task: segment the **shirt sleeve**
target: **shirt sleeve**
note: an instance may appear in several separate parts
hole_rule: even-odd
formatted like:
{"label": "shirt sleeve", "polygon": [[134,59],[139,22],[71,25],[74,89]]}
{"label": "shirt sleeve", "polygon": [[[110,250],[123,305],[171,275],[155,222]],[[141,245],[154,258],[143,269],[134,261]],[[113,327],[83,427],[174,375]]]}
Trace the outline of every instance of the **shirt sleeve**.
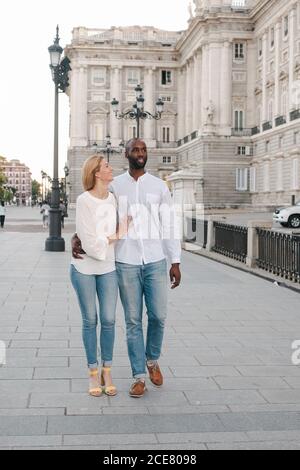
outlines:
{"label": "shirt sleeve", "polygon": [[76,219],[77,233],[81,241],[82,247],[88,256],[97,260],[102,261],[106,260],[107,253],[109,245],[109,241],[105,234],[101,231],[99,227],[96,228],[93,224],[91,215],[89,207],[81,200],[77,201],[76,215]]}
{"label": "shirt sleeve", "polygon": [[161,203],[160,208],[160,214],[161,230],[163,246],[164,251],[167,257],[170,264],[174,264],[181,263],[181,242],[180,227],[178,217],[177,217],[171,194],[167,186],[162,195]]}

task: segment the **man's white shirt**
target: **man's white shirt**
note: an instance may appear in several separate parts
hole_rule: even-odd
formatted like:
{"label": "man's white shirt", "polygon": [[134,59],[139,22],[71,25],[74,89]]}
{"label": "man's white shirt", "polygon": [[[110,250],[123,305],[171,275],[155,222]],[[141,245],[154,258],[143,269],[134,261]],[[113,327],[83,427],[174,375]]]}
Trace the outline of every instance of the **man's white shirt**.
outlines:
{"label": "man's white shirt", "polygon": [[119,217],[120,221],[127,215],[132,216],[133,220],[129,227],[128,235],[116,243],[115,249],[116,261],[122,263],[134,265],[142,265],[160,261],[166,258],[170,264],[181,263],[181,244],[178,221],[177,221],[172,198],[169,190],[167,186],[162,180],[147,173],[146,173],[136,181],[128,172],[115,178],[111,185],[111,190],[117,198]]}

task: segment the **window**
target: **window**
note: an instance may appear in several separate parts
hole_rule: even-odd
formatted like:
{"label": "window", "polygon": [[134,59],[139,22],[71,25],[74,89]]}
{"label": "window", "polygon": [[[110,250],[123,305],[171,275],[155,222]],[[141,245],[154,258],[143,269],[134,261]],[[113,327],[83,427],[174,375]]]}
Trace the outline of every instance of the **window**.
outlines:
{"label": "window", "polygon": [[92,72],[92,81],[93,85],[99,85],[97,86],[104,85],[106,82],[106,69],[104,68],[97,68],[99,69],[94,69]]}
{"label": "window", "polygon": [[294,190],[298,190],[299,188],[299,160],[297,159],[293,159],[292,162],[292,189]]}
{"label": "window", "polygon": [[238,155],[240,155],[251,156],[253,153],[252,148],[249,146],[238,146],[238,150],[237,151]]}
{"label": "window", "polygon": [[247,191],[248,189],[248,168],[246,168],[240,169],[240,168],[236,170],[236,190],[239,191]]}
{"label": "window", "polygon": [[269,122],[270,120],[272,123],[273,119],[273,102],[272,99],[269,103],[268,110],[269,117],[268,115]]}
{"label": "window", "polygon": [[127,79],[128,85],[133,86],[135,86],[139,84],[140,82],[140,71],[136,69],[130,69],[128,70]]}
{"label": "window", "polygon": [[172,163],[172,157],[170,156],[164,156],[163,159],[163,163],[168,164],[168,163]]}
{"label": "window", "polygon": [[270,141],[266,141],[265,146],[265,152],[268,153],[269,153],[270,145]]}
{"label": "window", "polygon": [[274,47],[275,41],[275,31],[273,26],[270,30],[270,48],[272,49]]}
{"label": "window", "polygon": [[270,165],[268,162],[264,167],[264,190],[265,192],[269,192],[270,190]]}
{"label": "window", "polygon": [[242,43],[235,43],[234,48],[234,55],[235,59],[240,60],[244,59],[245,56],[244,51],[244,44]]}
{"label": "window", "polygon": [[173,100],[172,101],[172,96],[162,96],[161,98],[163,102],[172,102]]}
{"label": "window", "polygon": [[135,126],[129,126],[128,129],[128,140],[133,139],[131,138],[135,139],[137,136],[137,127]]}
{"label": "window", "polygon": [[282,101],[281,105],[282,109],[282,115],[285,116],[287,115],[287,94],[285,91],[282,95],[282,100],[280,101]]}
{"label": "window", "polygon": [[254,193],[255,191],[256,193],[256,167],[251,167],[250,170],[250,191]]}
{"label": "window", "polygon": [[234,114],[235,131],[236,130],[243,130],[244,128],[244,112],[239,110],[236,110]]}
{"label": "window", "polygon": [[283,160],[281,159],[280,158],[277,162],[277,191],[283,191]]}
{"label": "window", "polygon": [[289,32],[289,20],[288,16],[285,16],[283,20],[284,28],[283,27],[284,37],[287,37]]}
{"label": "window", "polygon": [[172,72],[167,70],[162,70],[161,80],[161,84],[164,85],[168,85],[172,84]]}
{"label": "window", "polygon": [[97,142],[103,141],[104,139],[104,124],[102,123],[98,123],[94,125],[93,134],[93,140],[95,140]]}
{"label": "window", "polygon": [[261,37],[258,41],[258,52],[259,58],[262,57],[262,39]]}
{"label": "window", "polygon": [[163,143],[170,143],[170,128],[168,127],[163,127],[162,130],[162,137]]}

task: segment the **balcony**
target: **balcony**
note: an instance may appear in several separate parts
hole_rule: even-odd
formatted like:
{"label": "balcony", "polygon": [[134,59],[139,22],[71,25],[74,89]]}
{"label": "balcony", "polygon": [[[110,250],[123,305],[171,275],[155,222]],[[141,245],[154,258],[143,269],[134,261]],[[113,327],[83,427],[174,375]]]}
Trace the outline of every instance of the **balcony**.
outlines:
{"label": "balcony", "polygon": [[251,135],[253,136],[259,134],[261,131],[259,126],[257,126],[251,129]]}
{"label": "balcony", "polygon": [[252,134],[252,129],[239,129],[233,128],[232,131],[232,136],[243,137],[250,137]]}
{"label": "balcony", "polygon": [[276,118],[275,121],[275,126],[278,127],[278,126],[286,124],[286,117],[284,116],[280,116]]}
{"label": "balcony", "polygon": [[290,120],[292,121],[296,120],[300,118],[300,109],[296,110],[295,110],[290,113]]}
{"label": "balcony", "polygon": [[179,144],[175,141],[165,142],[161,141],[157,141],[157,148],[176,148],[178,145]]}
{"label": "balcony", "polygon": [[270,121],[266,121],[268,122],[264,122],[262,126],[263,130],[263,132],[267,131],[272,129],[272,122]]}

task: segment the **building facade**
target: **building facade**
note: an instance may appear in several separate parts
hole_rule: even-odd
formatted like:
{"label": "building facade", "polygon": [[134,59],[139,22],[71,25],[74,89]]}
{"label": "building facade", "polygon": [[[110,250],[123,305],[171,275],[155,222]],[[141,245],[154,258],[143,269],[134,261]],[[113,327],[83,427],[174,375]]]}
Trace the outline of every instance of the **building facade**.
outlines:
{"label": "building facade", "polygon": [[32,187],[32,175],[30,169],[26,165],[22,163],[17,159],[13,159],[9,161],[5,160],[1,163],[1,168],[7,180],[7,188],[15,188],[15,202],[18,204],[28,205],[31,203]]}
{"label": "building facade", "polygon": [[[72,205],[82,190],[80,173],[83,161],[93,153],[94,142],[103,147],[106,134],[110,134],[113,146],[134,136],[136,131],[134,121],[120,121],[115,118],[110,105],[113,98],[118,98],[122,110],[130,108],[135,99],[134,86],[142,84],[145,94],[145,108],[153,113],[158,96],[165,101],[165,111],[160,121],[146,120],[142,126],[142,135],[149,148],[149,171],[170,182],[178,202],[186,200],[192,205],[198,204],[206,208],[259,206],[264,208],[289,203],[292,195],[300,196],[300,0],[194,0],[194,5],[189,7],[190,15],[187,30],[178,32],[161,31],[151,27],[112,28],[107,30],[74,29],[72,42],[64,51],[71,61],[72,69],[68,93],[70,98],[70,138],[69,159]],[[124,155],[119,154],[111,159],[116,174],[123,172],[127,165]]]}

